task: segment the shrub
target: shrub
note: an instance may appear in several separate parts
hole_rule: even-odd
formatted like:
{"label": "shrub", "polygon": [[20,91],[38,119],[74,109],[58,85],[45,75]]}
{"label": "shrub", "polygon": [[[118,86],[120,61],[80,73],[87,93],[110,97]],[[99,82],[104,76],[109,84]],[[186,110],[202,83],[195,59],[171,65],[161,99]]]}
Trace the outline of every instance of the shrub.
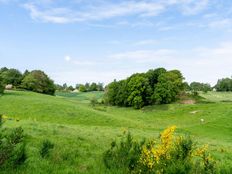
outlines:
{"label": "shrub", "polygon": [[97,97],[92,97],[90,101],[91,106],[93,107],[97,106],[95,105],[99,103],[98,102],[96,98]]}
{"label": "shrub", "polygon": [[43,141],[42,144],[40,151],[40,154],[42,158],[44,158],[48,156],[49,156],[50,150],[54,148],[54,144],[50,141],[46,139],[46,140]]}
{"label": "shrub", "polygon": [[141,143],[134,141],[132,137],[129,133],[125,141],[125,136],[118,144],[115,142],[113,142],[110,149],[104,153],[104,163],[107,169],[114,170],[118,168],[122,169],[123,173],[146,174],[156,173],[167,174],[177,174],[200,173],[211,173],[211,174],[216,172],[215,162],[210,155],[207,150],[207,146],[205,146],[198,148],[193,140],[188,136],[175,136],[174,134],[176,127],[172,126],[164,130],[160,135],[159,141],[144,141]]}
{"label": "shrub", "polygon": [[[0,138],[0,168],[3,167],[13,167],[18,165],[24,162],[26,158],[25,149],[25,144],[23,132],[23,129],[19,127],[20,128],[10,129],[4,129],[4,131],[1,127]],[[0,119],[1,121],[0,126],[2,122],[2,119]]]}
{"label": "shrub", "polygon": [[2,81],[0,76],[0,95],[4,93],[5,86],[4,86]]}
{"label": "shrub", "polygon": [[144,141],[143,141],[139,143],[135,141],[133,141],[133,139],[130,133],[127,133],[129,134],[123,136],[120,143],[118,145],[114,140],[111,144],[111,148],[104,153],[103,158],[104,163],[107,168],[112,170],[121,169],[124,173],[126,172],[127,173],[130,171],[134,170],[137,165],[138,160],[139,162],[140,155]]}

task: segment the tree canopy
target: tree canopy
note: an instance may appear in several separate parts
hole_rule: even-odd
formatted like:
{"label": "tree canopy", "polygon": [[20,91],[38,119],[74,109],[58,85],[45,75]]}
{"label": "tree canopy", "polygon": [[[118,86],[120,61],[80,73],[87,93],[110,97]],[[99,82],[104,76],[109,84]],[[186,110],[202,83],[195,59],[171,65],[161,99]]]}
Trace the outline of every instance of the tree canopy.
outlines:
{"label": "tree canopy", "polygon": [[190,89],[193,91],[204,91],[205,92],[213,90],[212,89],[210,85],[211,84],[196,82],[192,82],[190,85]]}
{"label": "tree canopy", "polygon": [[2,68],[0,71],[0,75],[2,79],[2,82],[4,85],[11,84],[14,86],[18,87],[21,83],[23,77],[22,73],[18,70],[16,69],[12,69]]}
{"label": "tree canopy", "polygon": [[147,105],[156,104],[170,103],[176,100],[179,93],[184,89],[184,85],[183,81],[184,79],[180,71],[176,70],[168,71],[163,68],[157,68],[159,69],[150,70],[145,73],[137,73],[124,80],[117,81],[115,80],[106,87],[106,102],[112,105],[123,106],[132,106],[137,109]]}
{"label": "tree canopy", "polygon": [[232,78],[222,78],[224,79],[219,79],[215,87],[217,91],[222,91],[227,92],[228,91],[232,91]]}
{"label": "tree canopy", "polygon": [[25,89],[40,93],[48,94],[50,95],[54,95],[56,88],[53,81],[42,71],[40,70],[34,70],[27,74],[22,81],[21,87]]}

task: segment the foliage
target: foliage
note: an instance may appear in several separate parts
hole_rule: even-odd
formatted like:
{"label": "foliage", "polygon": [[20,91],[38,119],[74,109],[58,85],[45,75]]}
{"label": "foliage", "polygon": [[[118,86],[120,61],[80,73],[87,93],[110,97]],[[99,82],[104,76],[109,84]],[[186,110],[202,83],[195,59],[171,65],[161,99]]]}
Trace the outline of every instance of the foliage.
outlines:
{"label": "foliage", "polygon": [[79,87],[79,91],[82,92],[87,92],[86,87],[84,85],[80,85]]}
{"label": "foliage", "polygon": [[55,91],[55,86],[53,81],[42,71],[38,70],[34,70],[27,75],[25,77],[22,81],[21,87],[25,89],[40,93],[48,94],[50,95],[54,95]]}
{"label": "foliage", "polygon": [[222,78],[224,79],[219,79],[215,87],[217,91],[224,91],[225,92],[232,91],[232,78]]}
{"label": "foliage", "polygon": [[122,139],[118,145],[115,141],[111,143],[111,148],[104,153],[104,158],[103,158],[105,166],[110,170],[115,169],[122,169],[124,173],[143,174],[149,174],[154,173],[167,174],[171,173],[176,174],[199,173],[211,173],[211,174],[216,172],[216,167],[215,162],[211,156],[208,152],[206,146],[201,147],[197,149],[196,145],[189,136],[184,137],[182,136],[174,136],[175,126],[171,126],[163,131],[160,135],[160,140],[157,142],[153,140],[149,141],[144,141],[141,143],[135,142],[130,134],[127,135],[126,140]]}
{"label": "foliage", "polygon": [[93,96],[90,101],[91,106],[94,107],[95,107],[96,104],[98,104],[98,102],[95,96]]}
{"label": "foliage", "polygon": [[158,104],[167,104],[172,102],[176,100],[179,93],[184,90],[183,77],[179,70],[173,70],[164,73],[159,76],[158,81],[158,82],[155,86],[154,93],[152,97],[154,102]]}
{"label": "foliage", "polygon": [[2,79],[2,81],[4,85],[11,84],[14,86],[18,87],[21,83],[23,76],[21,72],[19,70],[15,69],[4,69],[6,70],[1,70],[4,72],[0,73],[0,75]]}
{"label": "foliage", "polygon": [[0,78],[0,95],[4,93],[5,86],[3,84],[1,77]]}
{"label": "foliage", "polygon": [[54,144],[50,141],[47,139],[43,141],[42,144],[40,151],[40,154],[42,158],[44,158],[48,156],[49,156],[49,154],[50,150],[54,148]]}
{"label": "foliage", "polygon": [[106,167],[107,168],[112,170],[117,169],[121,169],[123,173],[128,173],[133,170],[134,170],[139,160],[142,149],[142,147],[145,142],[143,141],[139,143],[133,140],[133,139],[130,133],[129,132],[126,136],[125,133],[119,144],[117,144],[114,140],[111,144],[111,148],[104,153],[103,156],[103,160]]}
{"label": "foliage", "polygon": [[[187,105],[177,104],[148,106],[140,110],[136,110],[128,108],[105,106],[97,106],[97,108],[105,109],[105,111],[97,110],[89,105],[89,101],[96,93],[96,97],[99,101],[103,92],[74,93],[64,92],[68,96],[58,97],[53,97],[25,91],[6,91],[7,95],[0,97],[0,104],[1,112],[14,118],[18,117],[21,121],[17,122],[9,120],[3,127],[13,127],[21,124],[28,137],[26,138],[27,144],[26,149],[27,159],[23,165],[17,168],[0,169],[0,174],[11,174],[15,173],[20,174],[24,173],[45,174],[53,173],[88,174],[102,173],[111,174],[125,174],[118,169],[106,171],[102,158],[102,154],[110,147],[110,142],[116,138],[117,145],[118,144],[122,130],[127,129],[131,130],[133,137],[133,141],[139,140],[145,138],[148,140],[153,137],[157,137],[160,130],[168,125],[178,125],[177,135],[181,135],[188,132],[199,140],[199,145],[209,143],[210,151],[217,161],[218,166],[223,169],[221,173],[227,174],[231,174],[232,159],[231,158],[232,151],[231,147],[232,143],[231,134],[232,120],[231,113],[232,107],[231,103],[218,101],[217,103],[198,103],[194,105]],[[44,139],[48,139],[55,144],[55,148],[50,152],[50,156],[44,160],[40,155],[39,151],[41,147],[41,143]],[[222,100],[226,99],[231,100],[232,93],[228,92],[210,92],[206,94],[198,93],[202,95],[210,96],[214,99],[218,99],[218,95],[223,96]],[[201,118],[205,120],[206,125],[199,122]],[[204,172],[194,172],[199,174]],[[189,113],[195,111],[196,113]]]}
{"label": "foliage", "polygon": [[[0,168],[3,167],[14,167],[24,162],[26,158],[25,149],[25,144],[23,132],[22,128],[18,127],[20,128],[10,129],[6,129],[0,128],[1,129],[0,134]],[[2,117],[0,120],[2,121]],[[0,123],[0,127],[1,125],[2,123]]]}
{"label": "foliage", "polygon": [[202,91],[206,93],[207,92],[212,90],[212,86],[211,88],[210,84],[197,82],[192,82],[190,85],[190,89],[193,91]]}
{"label": "foliage", "polygon": [[184,90],[183,79],[184,79],[181,73],[177,70],[167,71],[163,68],[159,68],[154,70],[150,70],[146,73],[140,73],[134,74],[128,78],[124,80],[118,81],[115,80],[106,87],[106,97],[105,101],[112,105],[123,106],[132,106],[137,109],[141,108],[144,106],[150,105],[154,103],[162,104],[165,103],[170,103],[176,100],[179,93]]}

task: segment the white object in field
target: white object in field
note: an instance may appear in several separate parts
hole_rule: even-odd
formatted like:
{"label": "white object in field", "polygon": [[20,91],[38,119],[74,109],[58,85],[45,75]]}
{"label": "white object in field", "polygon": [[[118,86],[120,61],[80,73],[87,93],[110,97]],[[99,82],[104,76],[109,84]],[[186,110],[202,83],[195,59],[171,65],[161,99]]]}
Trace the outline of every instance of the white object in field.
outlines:
{"label": "white object in field", "polygon": [[202,122],[200,123],[204,123],[204,119],[199,120]]}
{"label": "white object in field", "polygon": [[9,84],[5,86],[5,89],[8,90],[12,90],[13,89],[13,85],[11,84]]}

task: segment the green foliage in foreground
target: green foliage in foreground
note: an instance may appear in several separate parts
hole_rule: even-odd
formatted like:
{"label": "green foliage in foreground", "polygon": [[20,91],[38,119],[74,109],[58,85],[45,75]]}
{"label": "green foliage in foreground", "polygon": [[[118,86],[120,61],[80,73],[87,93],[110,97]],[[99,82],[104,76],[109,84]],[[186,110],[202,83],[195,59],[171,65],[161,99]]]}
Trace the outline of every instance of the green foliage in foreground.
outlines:
{"label": "green foliage in foreground", "polygon": [[2,122],[2,117],[0,114],[0,170],[15,167],[20,164],[24,162],[26,158],[25,149],[25,145],[23,132],[22,128],[9,129],[5,129],[1,128]]}
{"label": "green foliage in foreground", "polygon": [[118,170],[118,173],[122,173],[145,174],[151,174],[155,173],[164,174],[189,174],[193,173],[204,174],[213,174],[221,171],[216,167],[216,163],[207,150],[206,146],[201,147],[197,147],[195,142],[188,136],[172,136],[175,130],[175,126],[173,126],[168,128],[161,133],[159,142],[154,140],[138,142],[133,140],[133,138],[129,132],[118,144],[114,140],[111,144],[111,148],[105,152],[103,158],[105,166],[110,170]]}
{"label": "green foliage in foreground", "polygon": [[[224,169],[223,173],[232,173],[232,141],[231,137],[232,119],[231,115],[232,107],[231,102],[219,102],[215,103],[211,102],[200,103],[193,105],[174,104],[147,106],[140,110],[135,110],[131,108],[125,108],[97,105],[91,108],[90,101],[93,96],[100,100],[103,93],[94,92],[88,93],[63,93],[58,96],[50,96],[31,92],[15,91],[6,91],[4,95],[0,97],[0,112],[9,117],[3,125],[3,128],[13,128],[21,126],[26,134],[25,140],[27,145],[26,149],[27,158],[25,162],[17,168],[10,168],[1,170],[0,174],[25,174],[33,172],[33,174],[63,174],[67,173],[72,174],[118,174],[118,170],[107,170],[102,159],[102,154],[106,151],[113,140],[119,143],[123,130],[129,130],[133,136],[133,141],[140,142],[143,138],[150,139],[156,139],[162,130],[171,125],[177,125],[177,135],[191,134],[194,139],[198,142],[200,146],[208,143],[210,152]],[[41,157],[40,152],[43,142],[47,139],[54,144],[54,148],[49,151],[49,155],[44,158]],[[207,95],[217,95],[218,93],[209,92]],[[200,121],[204,118],[204,122]]]}

